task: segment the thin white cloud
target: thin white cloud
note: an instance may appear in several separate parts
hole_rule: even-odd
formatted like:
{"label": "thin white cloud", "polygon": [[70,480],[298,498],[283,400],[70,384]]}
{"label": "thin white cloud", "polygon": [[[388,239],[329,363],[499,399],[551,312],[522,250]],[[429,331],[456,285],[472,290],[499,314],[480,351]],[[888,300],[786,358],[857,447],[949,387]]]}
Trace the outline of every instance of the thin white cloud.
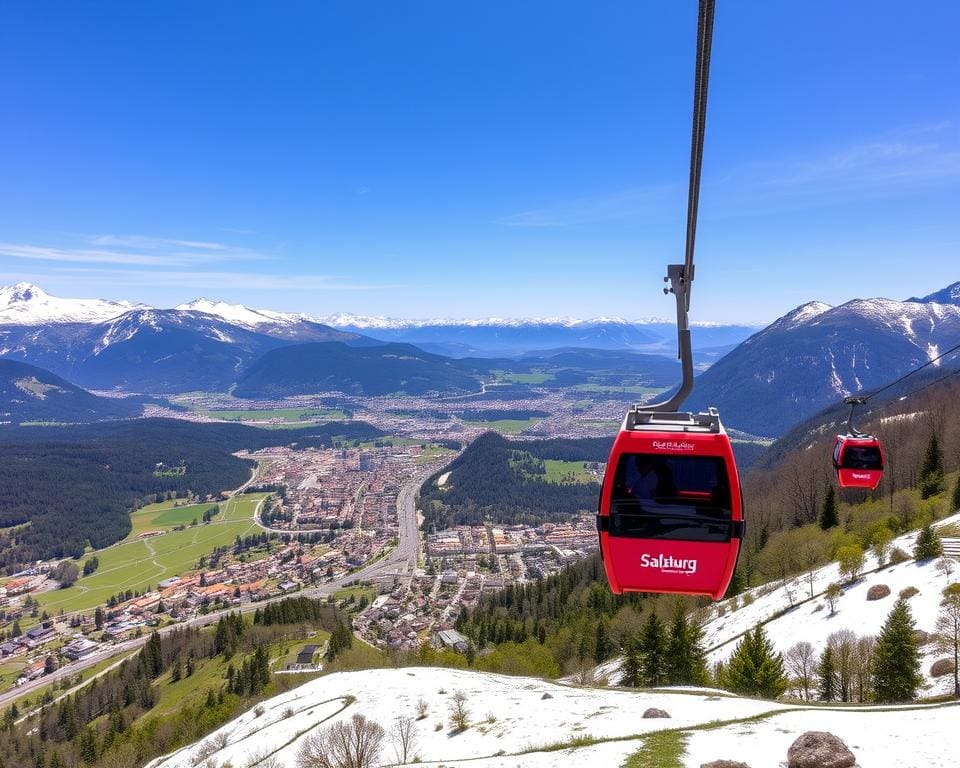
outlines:
{"label": "thin white cloud", "polygon": [[496,222],[506,227],[551,228],[581,225],[619,219],[638,218],[657,214],[667,205],[674,203],[681,191],[681,184],[663,184],[632,188],[612,193],[529,210],[505,216]]}
{"label": "thin white cloud", "polygon": [[189,263],[189,259],[182,256],[158,255],[95,249],[75,248],[61,248],[24,244],[0,243],[0,255],[19,259],[76,263],[98,263],[121,264],[140,266],[170,266]]}
{"label": "thin white cloud", "polygon": [[216,242],[196,241],[135,235],[96,235],[92,236],[72,236],[85,244],[76,246],[56,246],[28,243],[0,243],[0,256],[35,261],[167,267],[175,267],[206,263],[269,260],[271,257],[243,248],[239,248]]}
{"label": "thin white cloud", "polygon": [[51,273],[83,281],[117,286],[190,288],[192,291],[214,293],[221,289],[239,289],[273,291],[361,291],[406,288],[401,284],[358,282],[347,277],[334,275],[296,274],[287,275],[253,272],[177,270],[117,270],[93,268],[63,268],[52,268]]}
{"label": "thin white cloud", "polygon": [[121,235],[106,234],[93,236],[89,239],[94,245],[134,248],[161,249],[172,247],[192,249],[217,251],[232,250],[230,247],[221,243],[152,237],[140,235]]}

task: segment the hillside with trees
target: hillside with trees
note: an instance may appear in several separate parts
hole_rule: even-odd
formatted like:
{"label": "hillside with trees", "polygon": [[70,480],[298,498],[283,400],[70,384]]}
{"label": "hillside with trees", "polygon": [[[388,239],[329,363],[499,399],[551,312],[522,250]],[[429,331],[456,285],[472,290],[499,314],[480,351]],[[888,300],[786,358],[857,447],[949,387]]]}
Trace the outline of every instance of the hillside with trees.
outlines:
{"label": "hillside with trees", "polygon": [[[585,462],[604,462],[611,446],[609,438],[561,439],[530,441],[509,441],[492,431],[478,438],[442,472],[430,479],[421,490],[419,505],[425,517],[424,530],[440,529],[463,524],[478,524],[488,519],[505,524],[525,523],[530,524],[567,519],[578,512],[595,510],[599,491],[599,483],[592,481],[551,482],[546,476],[544,461]],[[439,477],[449,472],[443,484],[439,485]]]}
{"label": "hillside with trees", "polygon": [[[252,450],[273,445],[295,444],[297,448],[330,446],[335,438],[372,439],[383,433],[364,422],[334,423],[289,430],[266,430],[234,424],[200,424],[178,420],[148,419],[62,427],[11,427],[0,429],[0,522],[0,566],[7,571],[37,559],[80,557],[87,545],[100,549],[125,537],[131,530],[129,511],[164,498],[215,495],[239,486],[249,479],[254,463],[231,455],[242,449]],[[156,472],[158,463],[187,467],[183,474]]]}

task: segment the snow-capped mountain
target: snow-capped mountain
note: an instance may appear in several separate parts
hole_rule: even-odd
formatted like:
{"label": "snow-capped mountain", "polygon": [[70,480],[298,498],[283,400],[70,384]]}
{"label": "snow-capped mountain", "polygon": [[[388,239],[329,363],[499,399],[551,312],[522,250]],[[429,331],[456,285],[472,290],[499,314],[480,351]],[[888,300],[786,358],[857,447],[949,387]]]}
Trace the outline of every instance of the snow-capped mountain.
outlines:
{"label": "snow-capped mountain", "polygon": [[175,309],[182,311],[200,312],[218,317],[232,324],[253,329],[260,326],[277,325],[293,325],[311,319],[301,314],[276,312],[268,310],[261,310],[249,308],[241,304],[230,304],[226,302],[211,300],[202,297],[188,303],[179,305]]}
{"label": "snow-capped mountain", "polygon": [[[868,393],[888,383],[960,342],[960,306],[927,302],[905,302],[876,298],[854,300],[834,308],[816,301],[797,308],[747,340],[699,376],[690,405],[694,407],[718,406],[726,424],[756,435],[780,436],[794,425],[850,394]],[[952,355],[936,364],[943,367],[958,367],[960,355]]]}
{"label": "snow-capped mountain", "polygon": [[49,323],[93,323],[107,321],[133,309],[145,308],[144,305],[136,305],[126,301],[116,302],[98,299],[73,299],[54,297],[33,284],[22,282],[15,285],[0,287],[0,325],[39,325]]}
{"label": "snow-capped mountain", "polygon": [[921,298],[913,297],[907,300],[911,302],[950,304],[960,305],[960,280],[940,290]]}

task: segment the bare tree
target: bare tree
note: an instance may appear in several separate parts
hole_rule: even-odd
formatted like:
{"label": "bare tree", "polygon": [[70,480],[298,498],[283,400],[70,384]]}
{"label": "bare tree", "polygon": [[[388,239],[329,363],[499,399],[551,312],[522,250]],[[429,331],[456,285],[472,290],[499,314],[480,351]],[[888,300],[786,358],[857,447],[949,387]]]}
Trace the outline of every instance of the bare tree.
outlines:
{"label": "bare tree", "polygon": [[828,637],[827,642],[832,650],[837,692],[841,701],[846,702],[851,700],[852,685],[855,674],[854,656],[857,642],[857,635],[849,629],[843,629],[833,633]]}
{"label": "bare tree", "polygon": [[399,763],[406,763],[412,758],[417,742],[417,735],[414,717],[409,716],[399,716],[394,719],[390,732],[390,739]]}
{"label": "bare tree", "polygon": [[296,768],[372,768],[378,761],[386,731],[381,726],[359,714],[355,714],[349,721],[340,721],[306,738],[303,743],[296,757]]}
{"label": "bare tree", "polygon": [[936,564],[937,571],[946,578],[949,579],[954,571],[955,565],[951,557],[941,557]]}
{"label": "bare tree", "polygon": [[872,535],[870,546],[879,567],[883,567],[891,548],[894,535],[887,527],[881,527]]}
{"label": "bare tree", "polygon": [[935,643],[938,651],[949,653],[953,656],[954,666],[953,674],[954,680],[954,695],[960,697],[960,672],[958,668],[960,664],[960,585],[952,584],[944,590],[944,597],[936,623]]}
{"label": "bare tree", "polygon": [[417,720],[422,720],[426,718],[428,714],[428,703],[424,698],[420,698],[418,701],[416,706]]}
{"label": "bare tree", "polygon": [[462,691],[456,691],[453,696],[450,706],[450,724],[452,729],[457,732],[461,732],[469,728],[469,720],[470,714],[467,705],[467,699],[466,694]]}
{"label": "bare tree", "polygon": [[839,585],[835,583],[830,583],[825,592],[825,597],[829,606],[831,615],[836,614],[836,605],[842,593],[842,591]]}
{"label": "bare tree", "polygon": [[803,641],[795,644],[786,651],[784,658],[788,674],[805,700],[810,700],[810,690],[816,659],[813,646],[809,642]]}
{"label": "bare tree", "polygon": [[876,640],[874,636],[860,636],[856,642],[853,655],[854,683],[856,690],[856,696],[859,701],[868,701],[872,696],[872,681],[873,663]]}

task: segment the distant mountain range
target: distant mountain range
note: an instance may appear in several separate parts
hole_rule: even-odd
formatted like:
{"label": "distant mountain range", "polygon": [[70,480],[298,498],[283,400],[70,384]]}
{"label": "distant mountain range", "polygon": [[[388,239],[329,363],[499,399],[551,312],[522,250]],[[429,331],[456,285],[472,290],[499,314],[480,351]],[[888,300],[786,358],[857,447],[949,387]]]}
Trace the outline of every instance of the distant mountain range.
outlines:
{"label": "distant mountain range", "polygon": [[[780,436],[795,425],[849,394],[868,393],[888,383],[960,342],[960,306],[956,303],[939,303],[928,298],[903,302],[884,299],[858,299],[836,307],[814,301],[797,308],[747,340],[698,377],[691,407],[718,406],[726,424],[756,435]],[[960,283],[931,295],[939,299],[960,294]],[[938,364],[944,368],[957,367],[960,355],[952,355]]]}
{"label": "distant mountain range", "polygon": [[[300,313],[285,313],[200,298],[163,312],[203,313],[233,326],[278,338],[300,342],[330,340],[316,337],[318,327],[328,334],[334,327],[346,335],[337,340],[347,341],[373,337],[382,342],[412,343],[430,352],[456,357],[479,356],[513,356],[527,352],[569,347],[629,350],[673,355],[676,344],[676,332],[673,323],[657,319],[626,320],[621,318],[575,319],[571,318],[517,319],[491,318],[475,320],[451,319],[413,320],[339,314],[316,318]],[[153,308],[122,302],[52,297],[37,286],[21,283],[0,289],[0,326],[36,326],[54,324],[107,322],[133,310],[148,310]],[[717,348],[725,352],[757,330],[754,326],[704,323],[697,326],[694,335],[695,348],[708,362],[718,357]]]}
{"label": "distant mountain range", "polygon": [[[320,322],[301,314],[276,312],[202,299],[171,309],[153,309],[126,303],[55,298],[30,284],[0,289],[0,356],[26,362],[88,389],[165,394],[196,390],[225,392],[235,384],[237,396],[268,397],[334,390],[369,395],[397,392],[447,395],[474,392],[497,371],[550,372],[541,386],[552,388],[588,383],[602,388],[627,385],[618,374],[643,375],[645,386],[668,386],[676,380],[675,331],[671,324],[654,321],[627,322],[618,318],[456,321],[405,321],[337,315]],[[847,394],[874,390],[960,342],[960,282],[926,296],[902,302],[886,299],[859,299],[834,307],[816,301],[800,306],[758,333],[746,326],[701,326],[694,329],[700,371],[689,407],[718,406],[727,424],[751,434],[775,437]],[[953,357],[940,363],[946,367],[958,365]]]}
{"label": "distant mountain range", "polygon": [[0,423],[20,424],[26,422],[88,422],[139,416],[143,410],[141,404],[126,399],[98,397],[43,369],[13,360],[0,359]]}

